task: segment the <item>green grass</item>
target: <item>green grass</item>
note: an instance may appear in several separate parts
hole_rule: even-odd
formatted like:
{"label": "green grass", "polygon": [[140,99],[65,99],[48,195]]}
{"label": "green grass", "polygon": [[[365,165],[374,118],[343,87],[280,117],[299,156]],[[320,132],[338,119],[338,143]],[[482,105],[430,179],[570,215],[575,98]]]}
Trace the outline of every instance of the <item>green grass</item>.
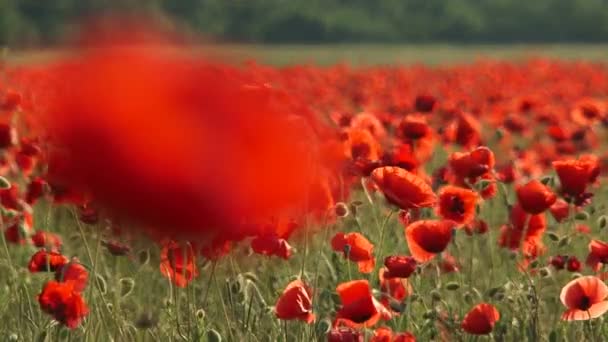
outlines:
{"label": "green grass", "polygon": [[[251,59],[274,65],[287,65],[303,63],[312,63],[324,65],[328,65],[340,62],[345,62],[357,65],[369,65],[402,63],[449,64],[468,62],[480,58],[487,58],[515,60],[540,56],[569,59],[603,61],[608,60],[608,44],[524,44],[502,45],[462,45],[440,44],[405,45],[357,44],[339,44],[335,45],[225,45],[214,50],[237,61]],[[61,55],[62,51],[50,50],[14,51],[7,50],[5,54],[9,63],[35,63],[49,60]]]}

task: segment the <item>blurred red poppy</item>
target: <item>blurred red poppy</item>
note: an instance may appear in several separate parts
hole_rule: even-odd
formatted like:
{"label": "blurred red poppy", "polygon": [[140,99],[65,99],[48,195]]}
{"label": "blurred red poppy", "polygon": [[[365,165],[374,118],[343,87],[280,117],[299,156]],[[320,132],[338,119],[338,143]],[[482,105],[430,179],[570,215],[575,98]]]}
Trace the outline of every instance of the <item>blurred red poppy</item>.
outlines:
{"label": "blurred red poppy", "polygon": [[445,250],[452,239],[454,229],[456,225],[453,221],[445,220],[425,220],[414,222],[405,228],[405,234],[410,252],[417,261],[422,263],[431,260],[437,254]]}
{"label": "blurred red poppy", "polygon": [[43,248],[45,247],[49,248],[60,249],[62,245],[62,241],[59,235],[49,232],[39,230],[33,235],[32,235],[31,239],[34,245],[39,248]]}
{"label": "blurred red poppy", "polygon": [[431,187],[420,177],[399,167],[389,167],[376,168],[371,174],[371,178],[380,189],[390,203],[394,204],[404,210],[425,207],[431,207],[438,201]]}
{"label": "blurred red poppy", "polygon": [[336,290],[341,300],[342,306],[338,311],[336,317],[336,325],[344,325],[355,328],[366,327],[370,327],[377,323],[380,319],[388,319],[392,316],[390,312],[372,296],[371,289],[367,280],[355,280],[338,285]]}
{"label": "blurred red poppy", "polygon": [[439,205],[436,210],[439,216],[444,219],[453,221],[461,225],[467,224],[475,218],[475,212],[478,199],[477,193],[471,190],[449,185],[442,188],[439,192]]}
{"label": "blurred red poppy", "polygon": [[568,308],[562,315],[562,320],[586,320],[602,316],[608,309],[608,301],[605,300],[608,295],[608,288],[602,280],[594,276],[585,276],[573,280],[566,285],[562,290],[560,296],[560,301]]}
{"label": "blurred red poppy", "polygon": [[604,242],[600,240],[593,239],[588,245],[589,253],[586,260],[586,264],[594,270],[592,271],[598,272],[602,268],[603,264],[608,264],[608,243]]}
{"label": "blurred red poppy", "polygon": [[55,279],[60,282],[72,282],[73,284],[74,291],[79,292],[83,292],[86,287],[88,279],[88,272],[84,266],[79,263],[77,259],[74,259],[56,270]]}
{"label": "blurred red poppy", "polygon": [[44,285],[43,289],[38,298],[41,309],[45,312],[53,316],[55,320],[71,329],[75,329],[89,312],[87,305],[79,292],[75,290],[73,282],[65,282],[49,281]]}
{"label": "blurred red poppy", "polygon": [[453,153],[449,156],[449,164],[451,169],[458,177],[463,178],[475,179],[489,172],[494,168],[495,162],[494,153],[488,148],[484,146],[481,146],[468,153],[457,152]]}
{"label": "blurred red poppy", "polygon": [[364,342],[365,338],[364,337],[364,333],[349,327],[337,327],[332,329],[328,332],[327,339],[328,342]]}
{"label": "blurred red poppy", "polygon": [[371,342],[415,342],[416,338],[412,334],[408,332],[398,333],[394,333],[390,328],[386,327],[382,327],[375,329],[374,334],[370,341]]}
{"label": "blurred red poppy", "polygon": [[551,214],[557,222],[562,222],[566,219],[567,219],[570,214],[570,205],[564,200],[560,198],[556,200],[556,202],[549,208]]}
{"label": "blurred red poppy", "polygon": [[461,324],[463,330],[470,334],[477,335],[486,335],[491,333],[496,323],[500,318],[498,310],[490,304],[486,303],[481,303],[477,305],[466,314]]}
{"label": "blurred red poppy", "polygon": [[163,245],[160,256],[161,260],[160,267],[161,274],[171,280],[177,287],[186,287],[188,283],[198,276],[198,270],[195,261],[195,255],[191,245],[187,243],[185,246],[181,246],[175,242],[171,241]]}
{"label": "blurred red poppy", "polygon": [[546,186],[537,180],[533,180],[523,185],[517,186],[516,189],[517,198],[523,210],[530,214],[539,214],[550,208],[557,200],[557,196]]}
{"label": "blurred red poppy", "polygon": [[28,264],[28,268],[30,272],[54,272],[61,268],[70,261],[66,256],[65,256],[57,252],[49,251],[43,249],[36,252],[30,259]]}
{"label": "blurred red poppy", "polygon": [[590,156],[584,156],[578,159],[571,159],[553,162],[553,165],[560,180],[561,190],[565,195],[575,198],[585,193],[588,185],[594,182],[599,174],[599,160]]}
{"label": "blurred red poppy", "polygon": [[580,261],[574,256],[570,256],[567,261],[566,266],[567,270],[571,272],[577,272],[581,271],[582,267],[582,265]]}
{"label": "blurred red poppy", "polygon": [[255,237],[251,242],[252,250],[256,253],[269,256],[277,256],[286,260],[290,257],[292,253],[292,249],[288,242],[284,239],[280,238],[274,234],[270,235],[259,236]]}
{"label": "blurred red poppy", "polygon": [[285,320],[301,320],[309,324],[315,321],[315,316],[312,312],[312,292],[309,287],[304,284],[301,280],[295,280],[289,283],[278,300],[275,307],[275,313],[277,318]]}
{"label": "blurred red poppy", "polygon": [[416,270],[417,266],[417,262],[413,257],[409,256],[389,256],[385,258],[384,263],[387,269],[385,276],[387,278],[407,278]]}
{"label": "blurred red poppy", "polygon": [[359,233],[348,233],[346,234],[339,232],[332,238],[331,243],[332,249],[336,252],[343,253],[346,258],[358,264],[359,271],[363,273],[369,273],[373,271],[375,264],[375,258],[373,255],[373,251],[374,245],[361,234]]}

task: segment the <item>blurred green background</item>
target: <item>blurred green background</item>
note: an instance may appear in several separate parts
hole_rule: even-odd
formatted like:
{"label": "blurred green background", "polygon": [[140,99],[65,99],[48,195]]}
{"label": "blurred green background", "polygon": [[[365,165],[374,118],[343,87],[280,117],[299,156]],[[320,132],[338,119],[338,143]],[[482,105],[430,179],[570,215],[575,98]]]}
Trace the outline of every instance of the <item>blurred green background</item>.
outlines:
{"label": "blurred green background", "polygon": [[61,42],[75,28],[77,23],[91,16],[114,13],[147,14],[166,24],[203,36],[212,37],[224,42],[241,43],[426,43],[431,42],[474,43],[601,42],[608,41],[608,0],[350,0],[0,0],[0,45],[13,47],[50,46]]}

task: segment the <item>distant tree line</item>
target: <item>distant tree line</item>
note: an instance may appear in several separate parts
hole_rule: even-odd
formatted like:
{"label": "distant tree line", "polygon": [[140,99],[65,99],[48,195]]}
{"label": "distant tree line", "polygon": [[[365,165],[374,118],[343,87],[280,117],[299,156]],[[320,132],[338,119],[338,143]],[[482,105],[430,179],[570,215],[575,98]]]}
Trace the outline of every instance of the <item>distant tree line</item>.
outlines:
{"label": "distant tree line", "polygon": [[111,12],[145,14],[169,25],[184,27],[192,32],[232,42],[300,43],[365,42],[558,42],[572,41],[595,42],[608,40],[608,0],[354,0],[0,0],[0,45],[52,44],[57,42],[83,18]]}

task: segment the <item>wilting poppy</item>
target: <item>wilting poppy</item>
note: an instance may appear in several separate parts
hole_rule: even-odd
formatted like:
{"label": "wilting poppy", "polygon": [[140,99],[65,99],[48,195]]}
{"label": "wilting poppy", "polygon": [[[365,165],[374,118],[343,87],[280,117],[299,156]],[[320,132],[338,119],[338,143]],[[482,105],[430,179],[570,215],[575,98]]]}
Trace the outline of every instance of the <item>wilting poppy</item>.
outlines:
{"label": "wilting poppy", "polygon": [[32,243],[33,241],[34,246],[41,248],[45,247],[49,247],[57,249],[61,248],[62,244],[62,241],[59,235],[49,232],[39,230],[31,237]]}
{"label": "wilting poppy", "polygon": [[54,319],[71,329],[76,328],[84,317],[88,314],[89,310],[84,300],[79,292],[75,290],[73,282],[65,282],[49,281],[44,285],[43,289],[38,298],[41,309],[45,312],[53,316]]}
{"label": "wilting poppy", "polygon": [[74,290],[78,292],[83,292],[86,287],[88,279],[88,272],[84,266],[78,262],[79,261],[75,259],[61,267],[56,270],[55,279],[60,282],[73,282]]}
{"label": "wilting poppy", "polygon": [[517,185],[516,190],[518,201],[524,211],[530,214],[539,214],[550,208],[557,200],[557,196],[548,187],[537,180],[532,180],[524,185],[518,186]]}
{"label": "wilting poppy", "polygon": [[416,260],[410,256],[389,256],[385,258],[384,263],[387,269],[385,276],[387,278],[407,278],[416,270],[417,264]]}
{"label": "wilting poppy", "polygon": [[280,257],[284,259],[288,259],[292,253],[292,249],[288,242],[284,239],[280,238],[274,234],[270,235],[259,236],[255,237],[251,242],[252,250],[256,253],[269,256],[273,256],[272,255]]}
{"label": "wilting poppy", "polygon": [[285,320],[301,320],[310,324],[315,320],[315,316],[312,312],[312,292],[309,287],[304,284],[301,280],[295,280],[289,283],[279,298],[275,307],[275,313],[277,318]]}
{"label": "wilting poppy", "polygon": [[600,270],[603,265],[608,263],[608,243],[598,240],[592,240],[588,246],[589,252],[588,256],[586,260],[586,264],[590,267],[596,272]]}
{"label": "wilting poppy", "polygon": [[198,276],[198,270],[196,266],[194,253],[191,245],[181,246],[174,242],[170,242],[163,245],[160,257],[161,258],[160,269],[161,273],[172,281],[177,287],[186,287],[188,283]]}
{"label": "wilting poppy", "polygon": [[575,198],[585,193],[587,186],[595,181],[595,179],[599,174],[599,160],[588,157],[582,157],[576,160],[572,159],[553,162],[553,166],[560,180],[561,190],[565,195]]}
{"label": "wilting poppy", "polygon": [[477,305],[466,314],[461,324],[463,330],[470,334],[479,335],[485,335],[491,333],[495,324],[500,318],[499,312],[493,305],[486,303],[482,303]]}
{"label": "wilting poppy", "polygon": [[343,327],[337,327],[332,329],[328,332],[327,339],[328,342],[364,342],[365,338],[364,337],[364,333],[349,327],[341,326]]}
{"label": "wilting poppy", "polygon": [[437,212],[440,217],[446,220],[450,220],[462,225],[471,222],[475,216],[475,211],[478,199],[477,193],[471,190],[449,185],[442,188],[439,192],[439,205],[437,209]]}
{"label": "wilting poppy", "polygon": [[346,234],[339,232],[332,238],[331,243],[332,249],[338,253],[342,253],[350,260],[357,263],[360,272],[364,273],[368,273],[372,272],[375,265],[375,258],[373,255],[373,251],[374,245],[361,234],[359,233],[348,233]]}
{"label": "wilting poppy", "polygon": [[456,224],[448,220],[423,220],[414,222],[405,228],[405,235],[410,252],[417,261],[422,263],[431,260],[437,254],[445,250],[452,239],[453,231]]}
{"label": "wilting poppy", "polygon": [[563,288],[560,295],[560,301],[568,308],[562,315],[562,320],[586,320],[602,316],[608,309],[608,301],[605,300],[608,295],[608,288],[601,279],[594,276],[584,276],[571,281]]}
{"label": "wilting poppy", "polygon": [[68,258],[60,253],[51,251],[49,252],[43,249],[36,252],[30,259],[28,264],[28,268],[30,272],[55,272],[69,262]]}
{"label": "wilting poppy", "polygon": [[392,315],[387,309],[372,296],[371,289],[367,280],[355,280],[338,285],[336,290],[341,300],[342,306],[338,311],[336,317],[336,325],[343,324],[350,327],[356,328],[373,326],[381,319],[389,319]]}
{"label": "wilting poppy", "polygon": [[431,207],[438,201],[432,189],[422,178],[402,168],[389,166],[375,169],[371,174],[371,178],[380,189],[388,201],[396,205],[405,210],[409,209],[425,207]]}
{"label": "wilting poppy", "polygon": [[374,334],[370,341],[371,342],[416,342],[415,336],[408,332],[398,333],[394,333],[390,328],[386,327],[382,327],[375,329]]}

